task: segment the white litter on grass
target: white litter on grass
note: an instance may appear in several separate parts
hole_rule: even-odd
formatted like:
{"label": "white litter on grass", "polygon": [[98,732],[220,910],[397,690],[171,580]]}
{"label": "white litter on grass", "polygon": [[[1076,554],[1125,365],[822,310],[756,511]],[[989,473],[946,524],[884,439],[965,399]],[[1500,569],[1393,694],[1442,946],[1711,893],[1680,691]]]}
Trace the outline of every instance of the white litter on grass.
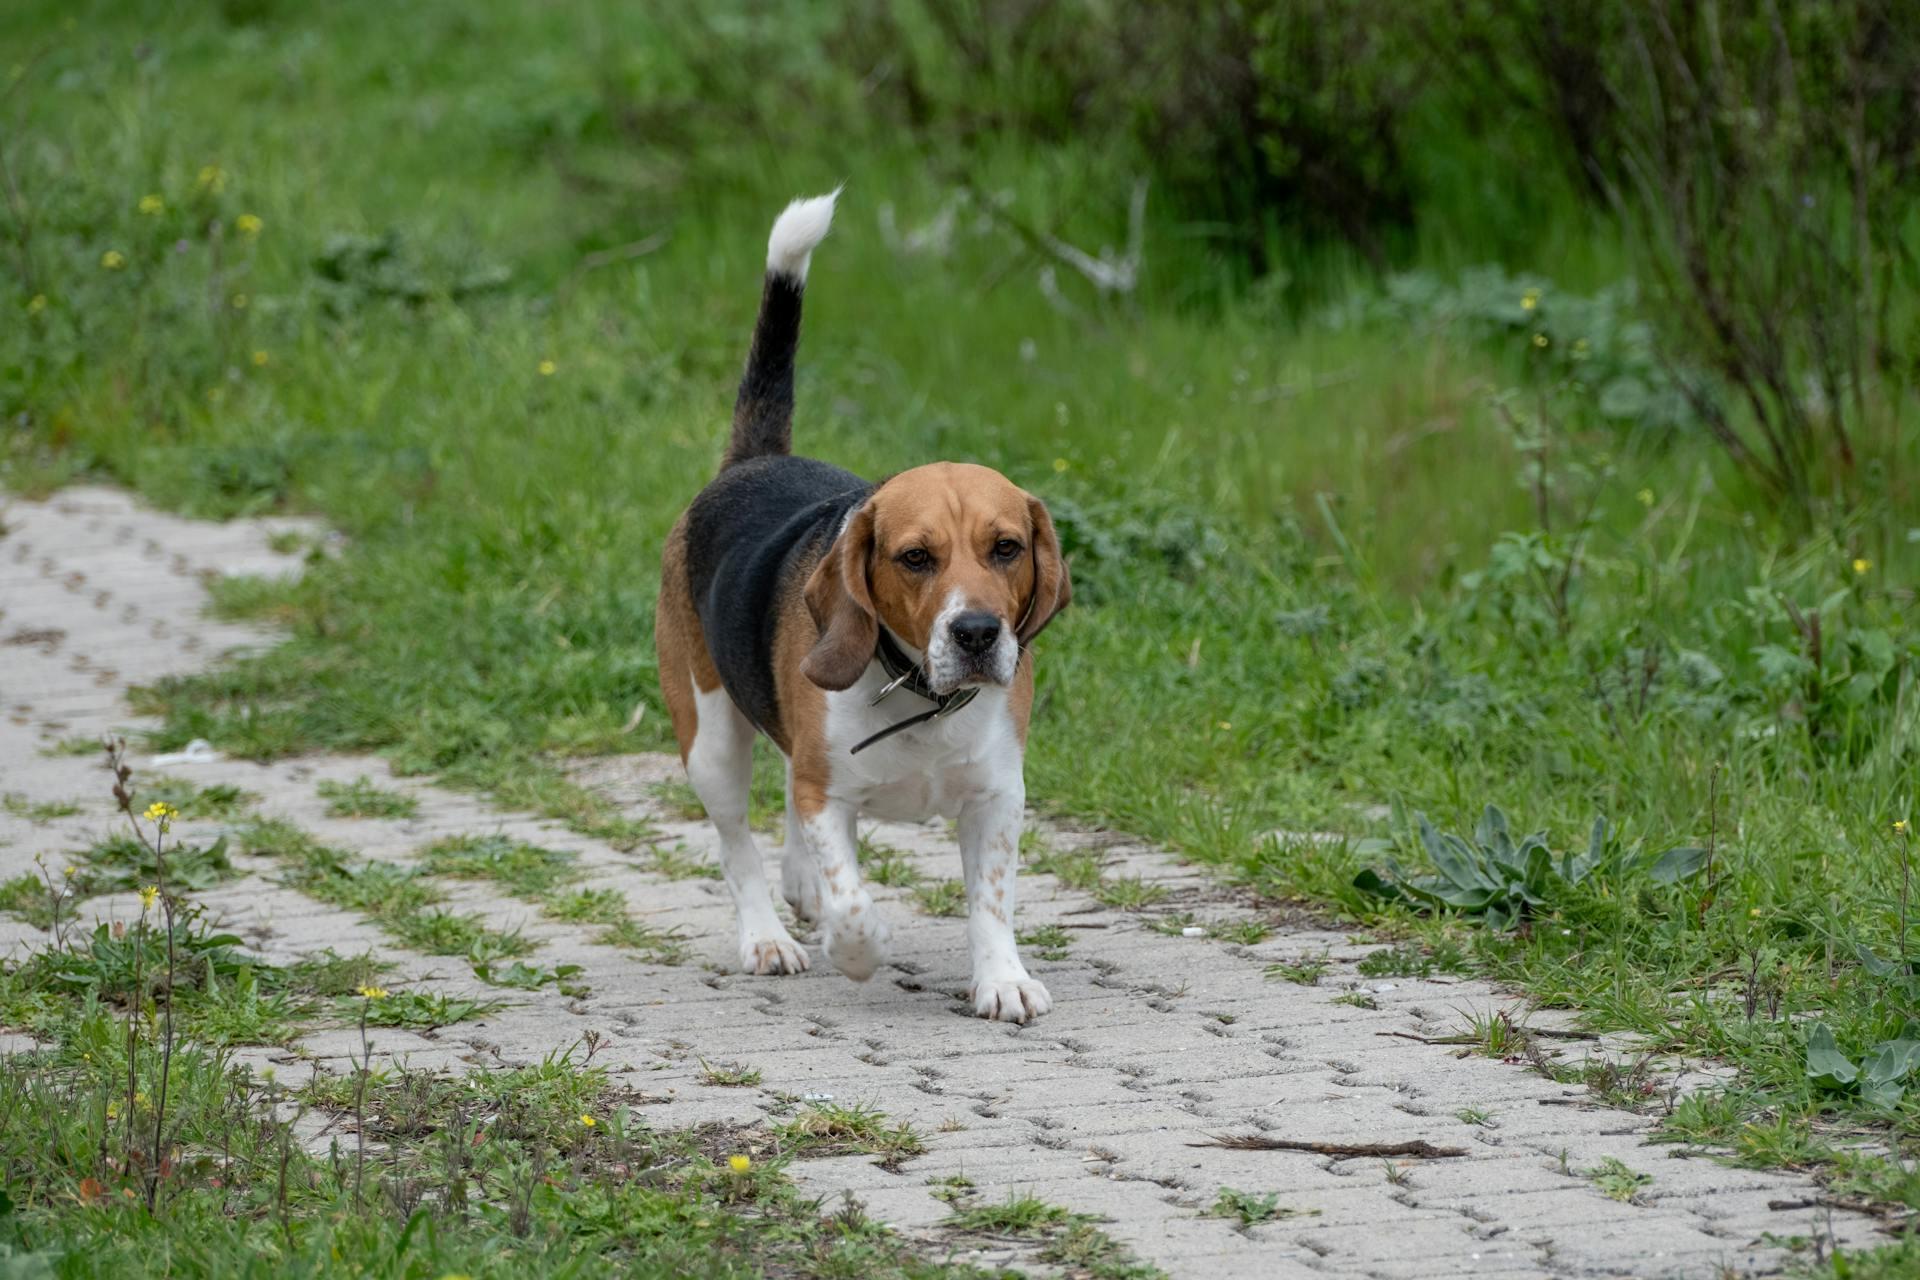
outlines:
{"label": "white litter on grass", "polygon": [[834,1096],[832,1093],[820,1092],[810,1092],[802,1094],[802,1101],[807,1102],[821,1102],[832,1101]]}
{"label": "white litter on grass", "polygon": [[1205,932],[1204,927],[1192,926],[1188,926],[1182,928],[1182,936],[1188,938],[1204,937]]}
{"label": "white litter on grass", "polygon": [[206,739],[194,739],[181,751],[156,755],[149,760],[150,767],[166,767],[187,764],[205,764],[219,762],[223,757]]}

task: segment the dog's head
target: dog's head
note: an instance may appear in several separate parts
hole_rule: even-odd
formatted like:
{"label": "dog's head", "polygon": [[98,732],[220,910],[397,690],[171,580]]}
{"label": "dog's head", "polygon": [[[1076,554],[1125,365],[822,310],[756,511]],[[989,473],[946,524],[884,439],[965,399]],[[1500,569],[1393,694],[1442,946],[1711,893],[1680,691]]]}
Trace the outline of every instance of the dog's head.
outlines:
{"label": "dog's head", "polygon": [[806,585],[805,598],[821,636],[801,667],[808,679],[829,691],[850,688],[872,660],[880,624],[923,655],[928,684],[937,693],[947,693],[968,684],[1008,685],[1015,673],[1020,646],[1032,640],[1070,599],[1070,581],[1046,506],[992,469],[972,464],[939,463],[908,470],[885,481],[853,515]]}

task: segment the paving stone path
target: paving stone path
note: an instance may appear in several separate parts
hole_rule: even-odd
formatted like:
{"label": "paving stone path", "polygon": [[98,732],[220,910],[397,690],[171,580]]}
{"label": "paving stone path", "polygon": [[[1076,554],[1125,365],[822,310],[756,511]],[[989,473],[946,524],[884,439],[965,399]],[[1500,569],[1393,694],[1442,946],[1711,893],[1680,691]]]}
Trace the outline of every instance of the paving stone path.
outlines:
{"label": "paving stone path", "polygon": [[[864,1155],[794,1162],[795,1177],[830,1202],[851,1193],[872,1216],[964,1256],[979,1243],[945,1236],[939,1180],[966,1177],[984,1202],[1024,1193],[1106,1219],[1104,1230],[1174,1277],[1707,1276],[1778,1274],[1791,1259],[1770,1240],[1800,1234],[1860,1247],[1876,1240],[1871,1220],[1808,1208],[1818,1189],[1802,1177],[1737,1169],[1645,1141],[1654,1119],[1598,1105],[1584,1090],[1448,1045],[1424,1043],[1501,1009],[1528,1018],[1514,994],[1472,980],[1363,977],[1354,966],[1379,944],[1299,922],[1250,947],[1151,928],[1177,910],[1204,922],[1250,917],[1249,908],[1173,857],[1113,834],[1048,830],[1054,849],[1099,851],[1109,877],[1137,876],[1163,898],[1147,913],[1111,909],[1039,872],[1023,876],[1020,928],[1060,925],[1069,945],[1028,962],[1055,998],[1052,1014],[1022,1029],[967,1017],[963,921],[923,914],[903,890],[877,890],[894,923],[894,962],[865,986],[820,966],[800,977],[756,978],[733,972],[730,906],[717,879],[662,876],[647,847],[625,852],[547,821],[390,773],[380,758],[306,757],[264,766],[228,760],[175,764],[159,772],[200,784],[233,783],[260,797],[259,809],[370,858],[406,862],[441,835],[499,833],[577,854],[585,886],[622,890],[642,924],[683,934],[687,958],[673,966],[594,942],[594,927],[557,924],[483,884],[449,882],[450,904],[540,940],[539,964],[580,964],[588,996],[489,990],[461,962],[400,952],[374,925],[282,886],[264,858],[199,900],[270,959],[283,962],[322,947],[378,950],[400,963],[395,982],[513,999],[502,1013],[428,1033],[375,1032],[375,1056],[446,1071],[537,1061],[595,1032],[606,1039],[595,1060],[644,1098],[635,1107],[653,1126],[760,1125],[814,1099],[875,1107],[924,1137],[927,1153],[886,1169]],[[111,489],[81,488],[0,507],[0,793],[81,805],[79,814],[34,822],[19,800],[0,811],[0,879],[91,844],[115,825],[98,761],[52,752],[58,741],[143,727],[122,698],[125,686],[200,667],[272,635],[202,616],[204,581],[218,574],[297,572],[298,557],[275,550],[298,521],[199,523],[153,513]],[[661,845],[697,865],[711,859],[710,833],[671,802],[677,760],[637,754],[582,763],[575,776],[659,828]],[[338,1027],[309,1034],[294,1050],[246,1050],[241,1057],[295,1085],[315,1071],[347,1072],[358,1034]],[[315,784],[365,775],[420,802],[410,820],[330,818]],[[958,856],[944,827],[879,824],[866,833],[931,881],[958,876]],[[1336,1144],[1431,1142],[1463,1156],[1383,1159],[1199,1145],[1220,1134]],[[1207,1212],[1225,1187],[1276,1198],[1283,1215],[1252,1227]],[[1652,1179],[1630,1203],[1607,1197],[1587,1173],[1611,1158]],[[755,1087],[710,1084],[702,1062],[758,1069]],[[43,944],[38,929],[3,918],[0,952]],[[109,920],[138,914],[133,895],[90,899],[87,912]],[[1325,962],[1311,986],[1267,976],[1268,965]],[[1548,1042],[1569,1062],[1623,1047],[1558,1038]],[[1660,1095],[1704,1083],[1711,1073],[1675,1068],[1659,1077]],[[984,1260],[1031,1262],[1012,1244]],[[1532,1026],[1566,1027],[1537,1012]]]}

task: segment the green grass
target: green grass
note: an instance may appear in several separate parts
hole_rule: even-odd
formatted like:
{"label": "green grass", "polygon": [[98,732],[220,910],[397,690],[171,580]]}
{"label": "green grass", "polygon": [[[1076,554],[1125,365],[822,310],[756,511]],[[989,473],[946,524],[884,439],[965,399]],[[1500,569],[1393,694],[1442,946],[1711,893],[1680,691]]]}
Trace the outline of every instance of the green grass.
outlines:
{"label": "green grass", "polygon": [[[286,644],[139,693],[164,749],[200,736],[243,758],[363,750],[638,849],[649,831],[561,774],[567,754],[670,746],[649,634],[658,546],[679,509],[713,470],[757,297],[767,219],[791,195],[849,181],[838,228],[811,276],[796,439],[803,450],[875,476],[939,456],[992,464],[1048,499],[1072,560],[1076,603],[1041,640],[1027,775],[1030,798],[1054,814],[1141,834],[1270,898],[1294,898],[1667,1049],[1736,1066],[1728,1106],[1804,1140],[1803,1161],[1836,1176],[1835,1127],[1915,1142],[1915,1116],[1807,1075],[1807,1023],[1817,1015],[1855,1063],[1920,1014],[1912,956],[1895,956],[1913,804],[1920,447],[1910,389],[1888,386],[1889,431],[1864,441],[1849,503],[1823,498],[1809,531],[1754,495],[1694,421],[1673,429],[1619,418],[1571,352],[1634,349],[1641,313],[1593,299],[1625,275],[1622,234],[1520,191],[1454,192],[1410,237],[1413,271],[1391,278],[1276,231],[1272,258],[1290,269],[1244,291],[1215,244],[1155,197],[1138,297],[1112,306],[1063,277],[1070,310],[1035,302],[1037,260],[1001,233],[957,232],[946,254],[901,251],[875,230],[882,201],[914,228],[951,199],[949,174],[884,120],[852,133],[818,127],[857,84],[788,103],[778,135],[688,109],[716,64],[688,58],[679,26],[594,0],[559,16],[494,2],[451,8],[216,6],[160,18],[140,4],[96,12],[69,34],[62,8],[37,0],[16,18],[33,52],[7,99],[8,159],[35,233],[3,215],[0,479],[25,492],[114,477],[166,508],[210,516],[293,509],[324,516],[347,540],[297,582],[228,592],[227,607],[288,626]],[[1353,881],[1392,852],[1417,875],[1430,855],[1379,807],[1395,800],[1458,832],[1494,801],[1558,852],[1579,847],[1599,811],[1621,856],[1716,841],[1713,870],[1680,886],[1614,874],[1559,891],[1517,929],[1368,896]],[[968,126],[975,183],[1076,244],[1121,243],[1122,173],[1095,140],[1004,135]],[[324,869],[310,879],[351,909],[433,892],[405,876]],[[1089,893],[1102,882],[1099,856],[1036,849],[1028,864]],[[714,871],[657,845],[643,856],[668,875]],[[666,230],[658,251],[597,266],[606,251]],[[1495,236],[1522,208],[1545,219],[1531,241]],[[455,139],[420,119],[468,120]]]}
{"label": "green grass", "polygon": [[1032,954],[1041,959],[1055,961],[1066,958],[1073,940],[1069,931],[1057,925],[1045,925],[1019,930],[1017,940],[1020,945],[1031,950]]}
{"label": "green grass", "polygon": [[772,1132],[780,1150],[803,1158],[866,1153],[880,1158],[875,1162],[890,1169],[925,1151],[925,1142],[904,1123],[890,1124],[884,1112],[861,1104],[843,1105],[829,1102],[809,1103],[790,1118],[776,1125]]}
{"label": "green grass", "polygon": [[463,879],[488,880],[517,897],[536,900],[554,892],[577,877],[573,854],[549,849],[497,835],[448,837],[432,844],[423,851],[420,864],[430,873]]}
{"label": "green grass", "polygon": [[38,825],[81,813],[81,805],[69,802],[31,801],[24,793],[8,792],[0,795],[0,811],[12,816],[21,818]]}
{"label": "green grass", "polygon": [[911,896],[916,907],[924,914],[940,917],[964,917],[966,913],[966,895],[964,883],[956,879],[939,879],[919,883],[913,888]]}
{"label": "green grass", "polygon": [[1144,880],[1141,876],[1123,876],[1100,880],[1092,892],[1095,900],[1110,908],[1127,911],[1139,911],[1158,904],[1165,899],[1167,892],[1165,886]]}
{"label": "green grass", "polygon": [[349,818],[409,819],[417,815],[419,802],[407,794],[378,786],[368,777],[362,775],[346,783],[324,779],[316,787],[317,794],[327,802],[329,816]]}

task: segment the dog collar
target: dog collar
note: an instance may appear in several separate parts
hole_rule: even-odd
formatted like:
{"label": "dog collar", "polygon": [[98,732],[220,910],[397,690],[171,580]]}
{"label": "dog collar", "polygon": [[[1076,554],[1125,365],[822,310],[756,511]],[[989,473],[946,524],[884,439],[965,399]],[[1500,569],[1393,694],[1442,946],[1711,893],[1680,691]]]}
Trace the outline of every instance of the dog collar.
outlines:
{"label": "dog collar", "polygon": [[878,632],[875,656],[890,679],[871,700],[869,706],[876,706],[896,691],[902,688],[934,704],[931,709],[898,722],[874,734],[852,747],[849,754],[856,754],[868,747],[906,729],[949,715],[970,703],[980,691],[977,686],[964,687],[945,694],[936,693],[931,688],[920,665],[908,658],[883,626]]}

